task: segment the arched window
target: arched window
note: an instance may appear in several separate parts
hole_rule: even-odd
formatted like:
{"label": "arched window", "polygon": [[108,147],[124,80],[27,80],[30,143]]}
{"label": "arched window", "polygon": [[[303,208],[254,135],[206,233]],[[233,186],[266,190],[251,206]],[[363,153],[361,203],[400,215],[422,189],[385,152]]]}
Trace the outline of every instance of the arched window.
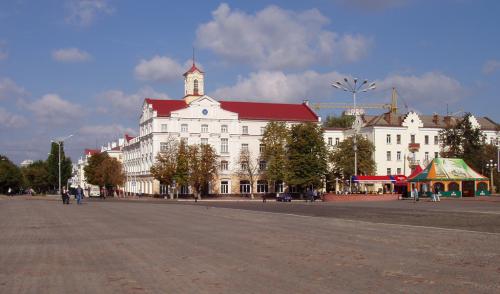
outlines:
{"label": "arched window", "polygon": [[194,82],[194,87],[193,89],[194,95],[198,95],[198,88],[199,90],[198,84],[198,80],[195,79]]}

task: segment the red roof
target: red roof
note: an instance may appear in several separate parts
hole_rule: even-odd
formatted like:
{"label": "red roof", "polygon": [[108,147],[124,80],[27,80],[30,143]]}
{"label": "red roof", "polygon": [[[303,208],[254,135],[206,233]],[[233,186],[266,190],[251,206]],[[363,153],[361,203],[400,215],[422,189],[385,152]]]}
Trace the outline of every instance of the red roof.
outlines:
{"label": "red roof", "polygon": [[158,116],[164,116],[168,117],[172,111],[174,111],[182,109],[187,107],[186,101],[182,100],[169,100],[153,99],[147,98],[145,99],[147,103],[152,105],[153,109],[156,111]]}
{"label": "red roof", "polygon": [[353,181],[358,182],[394,182],[394,179],[391,178],[391,176],[363,176],[359,175],[361,176],[353,176]]}
{"label": "red roof", "polygon": [[285,121],[307,121],[318,122],[318,116],[305,104],[290,104],[272,103],[250,102],[224,101],[220,101],[221,107],[225,110],[238,113],[240,119],[272,120]]}
{"label": "red roof", "polygon": [[128,142],[133,139],[136,138],[127,134],[125,134],[125,140]]}
{"label": "red roof", "polygon": [[186,72],[182,75],[186,76],[188,73],[192,73],[196,71],[203,73],[203,71],[202,71],[196,67],[195,63],[193,63],[192,67]]}
{"label": "red roof", "polygon": [[[239,119],[260,120],[291,121],[305,121],[318,122],[318,117],[306,104],[291,104],[271,103],[249,102],[225,101],[220,101],[221,108],[228,111],[238,113]],[[185,108],[188,106],[183,100],[163,100],[146,98],[146,102],[152,105],[158,116],[169,117],[171,112]]]}
{"label": "red roof", "polygon": [[101,153],[100,152],[99,150],[93,149],[85,149],[84,152],[85,155],[91,155],[89,156],[93,155]]}
{"label": "red roof", "polygon": [[421,173],[424,170],[419,166],[421,165],[417,165],[416,167],[408,177],[408,179],[412,179]]}

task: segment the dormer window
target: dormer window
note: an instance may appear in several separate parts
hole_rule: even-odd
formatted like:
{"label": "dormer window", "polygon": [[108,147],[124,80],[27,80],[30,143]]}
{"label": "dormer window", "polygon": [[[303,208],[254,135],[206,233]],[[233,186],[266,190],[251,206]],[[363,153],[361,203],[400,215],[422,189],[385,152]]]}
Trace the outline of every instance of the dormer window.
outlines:
{"label": "dormer window", "polygon": [[192,94],[197,95],[198,95],[198,88],[199,90],[198,81],[196,78],[193,83],[194,87],[193,86],[194,91],[193,89],[194,93]]}

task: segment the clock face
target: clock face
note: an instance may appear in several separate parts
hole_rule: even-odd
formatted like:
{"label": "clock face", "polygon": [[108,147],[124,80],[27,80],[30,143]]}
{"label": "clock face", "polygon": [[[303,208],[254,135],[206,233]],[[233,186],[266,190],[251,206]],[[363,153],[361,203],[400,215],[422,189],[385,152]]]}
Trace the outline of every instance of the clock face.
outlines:
{"label": "clock face", "polygon": [[208,110],[207,109],[203,109],[202,112],[203,115],[207,115],[208,114]]}

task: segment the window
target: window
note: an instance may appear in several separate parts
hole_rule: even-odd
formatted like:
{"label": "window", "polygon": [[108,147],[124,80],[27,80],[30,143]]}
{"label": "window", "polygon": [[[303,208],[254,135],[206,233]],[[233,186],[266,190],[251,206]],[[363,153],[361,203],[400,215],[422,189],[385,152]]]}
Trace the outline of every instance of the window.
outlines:
{"label": "window", "polygon": [[339,138],[335,138],[335,145],[338,145],[340,141],[340,139]]}
{"label": "window", "polygon": [[208,125],[204,124],[202,124],[201,127],[201,132],[204,133],[208,133]]}
{"label": "window", "polygon": [[257,180],[257,193],[267,193],[268,191],[268,186],[267,181],[263,180],[259,180],[258,182]]}
{"label": "window", "polygon": [[386,155],[387,159],[387,161],[391,161],[391,151],[387,151]]}
{"label": "window", "polygon": [[434,145],[438,145],[439,144],[439,140],[438,136],[434,136]]}
{"label": "window", "polygon": [[438,158],[439,156],[439,152],[434,152],[434,158]]}
{"label": "window", "polygon": [[387,168],[387,175],[391,175],[391,168]]}
{"label": "window", "polygon": [[333,145],[333,138],[329,137],[328,140],[328,145],[331,146]]}
{"label": "window", "polygon": [[284,186],[283,181],[277,181],[275,185],[275,191],[278,193],[283,193],[284,190]]}
{"label": "window", "polygon": [[247,135],[248,135],[248,126],[243,126],[242,129],[242,134]]}
{"label": "window", "polygon": [[163,132],[167,132],[168,128],[167,129],[168,125],[166,124],[161,124],[161,131]]}
{"label": "window", "polygon": [[194,88],[193,86],[194,92],[193,90],[194,94],[194,95],[198,95],[199,87],[198,82],[199,81],[195,79],[193,83],[194,85],[193,84]]}
{"label": "window", "polygon": [[228,169],[228,161],[221,161],[221,163],[220,167],[221,171],[227,171]]}
{"label": "window", "polygon": [[228,181],[221,181],[221,194],[228,194],[229,192],[229,186]]}
{"label": "window", "polygon": [[166,142],[160,142],[160,151],[167,151],[168,147],[168,143]]}
{"label": "window", "polygon": [[259,160],[259,168],[260,170],[264,170],[266,169],[266,165],[267,165],[266,161],[261,160],[260,162]]}
{"label": "window", "polygon": [[401,168],[397,168],[397,174],[400,175],[401,173]]}
{"label": "window", "polygon": [[429,152],[425,152],[425,160],[429,160]]}
{"label": "window", "polygon": [[227,133],[228,132],[228,128],[227,125],[221,125],[221,133]]}
{"label": "window", "polygon": [[245,194],[251,193],[250,192],[250,185],[249,181],[245,181],[247,180],[243,181],[240,181],[240,193]]}
{"label": "window", "polygon": [[226,138],[222,138],[221,141],[221,153],[227,153],[228,151],[228,139]]}
{"label": "window", "polygon": [[401,135],[399,134],[396,135],[397,144],[401,144]]}
{"label": "window", "polygon": [[204,145],[208,145],[208,138],[201,138],[201,144]]}
{"label": "window", "polygon": [[429,136],[427,135],[424,136],[424,141],[425,145],[428,145],[429,143]]}
{"label": "window", "polygon": [[412,134],[410,138],[411,140],[412,145],[414,142],[415,144],[415,135]]}
{"label": "window", "polygon": [[397,161],[401,161],[401,152],[399,151],[397,151]]}
{"label": "window", "polygon": [[181,132],[188,132],[188,125],[186,124],[182,124],[181,127]]}
{"label": "window", "polygon": [[242,170],[247,170],[248,168],[248,162],[246,161],[242,161],[240,165],[242,166],[240,166]]}
{"label": "window", "polygon": [[388,134],[386,136],[386,142],[387,144],[391,144],[391,136],[392,135]]}
{"label": "window", "polygon": [[241,145],[241,151],[246,151],[244,152],[248,151],[248,144],[244,143],[242,144]]}
{"label": "window", "polygon": [[264,144],[260,144],[259,147],[259,151],[260,153],[264,153],[265,149],[265,145]]}
{"label": "window", "polygon": [[189,187],[186,185],[182,185],[180,189],[180,194],[189,194]]}
{"label": "window", "polygon": [[260,130],[260,134],[263,135],[265,131],[265,127],[261,127]]}

